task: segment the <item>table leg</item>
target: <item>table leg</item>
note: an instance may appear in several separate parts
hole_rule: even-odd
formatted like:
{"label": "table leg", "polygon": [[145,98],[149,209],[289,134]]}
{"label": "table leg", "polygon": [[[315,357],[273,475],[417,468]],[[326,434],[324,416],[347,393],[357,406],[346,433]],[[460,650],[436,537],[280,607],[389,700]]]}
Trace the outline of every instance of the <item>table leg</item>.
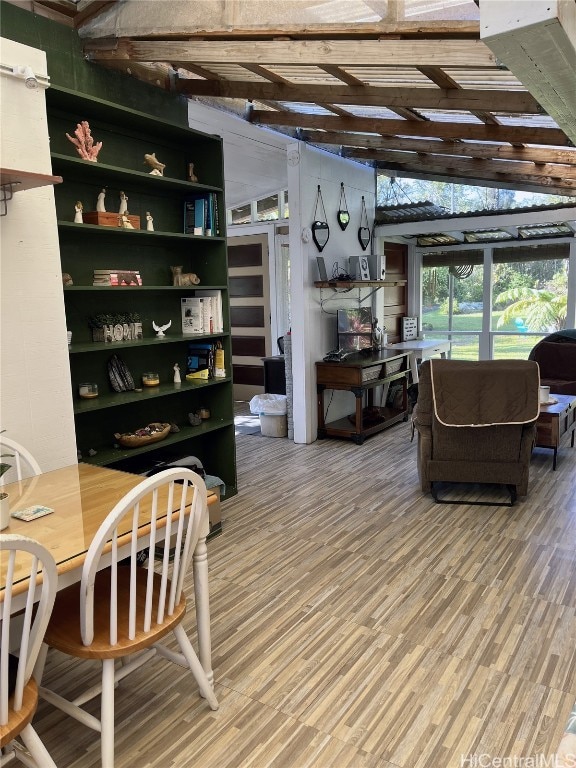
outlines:
{"label": "table leg", "polygon": [[214,677],[211,665],[211,643],[208,576],[208,565],[206,539],[206,533],[203,532],[197,543],[193,556],[193,570],[199,652],[199,660],[213,688]]}
{"label": "table leg", "polygon": [[556,469],[557,461],[557,451],[558,451],[557,447],[554,447],[553,450],[553,471],[557,470]]}
{"label": "table leg", "polygon": [[410,366],[412,377],[412,383],[419,383],[419,377],[417,361],[415,352],[411,352],[409,356],[410,358]]}

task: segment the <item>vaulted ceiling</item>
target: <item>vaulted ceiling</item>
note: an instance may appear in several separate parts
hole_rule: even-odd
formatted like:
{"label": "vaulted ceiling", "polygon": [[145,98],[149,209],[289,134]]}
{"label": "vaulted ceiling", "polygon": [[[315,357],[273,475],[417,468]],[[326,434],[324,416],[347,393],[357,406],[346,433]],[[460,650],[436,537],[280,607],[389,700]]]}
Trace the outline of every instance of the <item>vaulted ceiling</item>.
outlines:
{"label": "vaulted ceiling", "polygon": [[252,123],[273,128],[374,166],[383,172],[396,175],[576,196],[576,150],[565,132],[520,81],[480,39],[480,10],[473,0],[315,0],[286,0],[282,3],[259,0],[77,0],[34,1],[26,4],[38,12],[53,13],[78,28],[88,59],[195,99],[234,111]]}

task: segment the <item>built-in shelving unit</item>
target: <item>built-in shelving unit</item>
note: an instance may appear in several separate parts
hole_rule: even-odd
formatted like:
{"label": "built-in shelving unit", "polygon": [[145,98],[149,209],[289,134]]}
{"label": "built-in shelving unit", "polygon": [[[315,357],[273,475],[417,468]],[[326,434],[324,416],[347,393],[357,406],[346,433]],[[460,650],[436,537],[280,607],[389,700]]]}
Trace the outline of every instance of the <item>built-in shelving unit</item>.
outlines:
{"label": "built-in shelving unit", "polygon": [[[207,472],[224,480],[227,497],[236,493],[235,441],[231,369],[231,348],[221,139],[100,99],[94,99],[54,86],[46,93],[53,170],[64,178],[55,195],[59,234],[62,272],[71,276],[72,284],[64,287],[67,326],[73,337],[69,349],[77,444],[83,461],[141,472],[160,462],[190,455],[199,458]],[[207,290],[221,291],[224,331],[191,336],[182,333],[181,300]],[[223,378],[185,380],[190,341],[210,343],[220,342],[224,350],[227,374]],[[126,313],[139,314],[143,338],[111,343],[93,341],[89,319],[99,314],[117,315]],[[105,202],[107,212],[118,213],[121,191],[128,197],[128,214],[140,217],[141,229],[74,222],[76,203],[81,201],[84,213],[96,210],[96,201],[101,190],[106,189]],[[220,214],[218,235],[195,235],[184,232],[184,204],[198,195],[211,195]],[[119,448],[114,433],[129,432],[155,421],[174,423],[177,430],[161,441],[134,449]],[[161,385],[116,393],[109,382],[108,363],[112,355],[122,358],[139,388],[143,372],[158,372]],[[81,121],[88,120],[93,138],[103,144],[96,163],[82,160],[66,137]],[[143,285],[93,286],[94,270],[139,271]],[[201,284],[191,287],[173,286],[172,266],[197,274]],[[152,175],[143,155],[152,153],[165,165],[164,176]],[[79,397],[79,383],[90,382],[98,384],[98,397],[86,400]],[[192,427],[188,414],[207,409],[211,417]],[[162,326],[172,323],[163,338],[157,336],[152,323]],[[189,163],[193,163],[198,182],[187,181]],[[147,212],[153,216],[154,231],[145,230]],[[174,383],[174,364],[180,367],[181,383]]]}

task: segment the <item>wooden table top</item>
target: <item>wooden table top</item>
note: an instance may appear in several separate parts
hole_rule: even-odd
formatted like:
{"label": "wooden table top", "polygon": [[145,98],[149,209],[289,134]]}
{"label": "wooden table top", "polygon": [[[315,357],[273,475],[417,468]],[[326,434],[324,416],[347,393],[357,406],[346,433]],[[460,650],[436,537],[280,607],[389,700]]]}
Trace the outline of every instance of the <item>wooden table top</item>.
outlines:
{"label": "wooden table top", "polygon": [[576,403],[576,396],[560,394],[550,393],[550,397],[558,401],[558,403],[540,404],[540,408],[541,414],[550,414],[558,416],[568,410]]}
{"label": "wooden table top", "polygon": [[[59,576],[82,565],[91,542],[100,524],[119,500],[145,478],[140,476],[112,469],[80,463],[6,485],[1,489],[9,494],[11,511],[38,504],[54,509],[53,513],[28,523],[11,517],[9,526],[2,533],[21,534],[37,540],[50,551],[56,562]],[[150,518],[143,504],[140,517],[140,527],[146,528]],[[6,557],[0,563],[0,585],[5,581]],[[131,516],[127,516],[125,533],[130,531]],[[15,574],[15,582],[18,578],[18,567]]]}

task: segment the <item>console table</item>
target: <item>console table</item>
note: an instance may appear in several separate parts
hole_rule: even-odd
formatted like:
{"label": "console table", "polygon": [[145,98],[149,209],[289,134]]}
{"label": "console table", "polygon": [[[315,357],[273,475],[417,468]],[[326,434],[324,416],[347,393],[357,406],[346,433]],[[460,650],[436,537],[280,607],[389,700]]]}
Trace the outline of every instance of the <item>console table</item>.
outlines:
{"label": "console table", "polygon": [[552,397],[558,401],[556,404],[540,405],[540,413],[536,423],[537,430],[536,443],[537,447],[544,447],[553,449],[553,464],[552,469],[556,471],[557,455],[561,440],[564,435],[571,434],[571,447],[574,447],[574,443],[576,427],[576,396],[557,394],[553,394]]}
{"label": "console table", "polygon": [[387,345],[387,349],[410,352],[410,364],[412,375],[412,383],[418,383],[419,379],[417,361],[428,359],[435,355],[440,355],[443,359],[451,350],[451,343],[449,340],[435,339],[414,339],[414,340]]}
{"label": "console table", "polygon": [[[318,405],[318,440],[326,437],[351,438],[358,444],[362,444],[367,436],[374,434],[408,417],[407,400],[407,378],[409,374],[408,358],[410,353],[403,351],[383,350],[368,356],[361,354],[352,355],[339,362],[316,362],[316,369]],[[356,397],[355,412],[348,417],[325,423],[324,393],[327,389],[351,391]],[[402,385],[402,404],[400,408],[384,407],[375,407],[373,403],[373,390],[379,386],[384,386],[386,391],[392,381],[400,381]],[[367,408],[363,408],[364,394],[367,393]]]}

